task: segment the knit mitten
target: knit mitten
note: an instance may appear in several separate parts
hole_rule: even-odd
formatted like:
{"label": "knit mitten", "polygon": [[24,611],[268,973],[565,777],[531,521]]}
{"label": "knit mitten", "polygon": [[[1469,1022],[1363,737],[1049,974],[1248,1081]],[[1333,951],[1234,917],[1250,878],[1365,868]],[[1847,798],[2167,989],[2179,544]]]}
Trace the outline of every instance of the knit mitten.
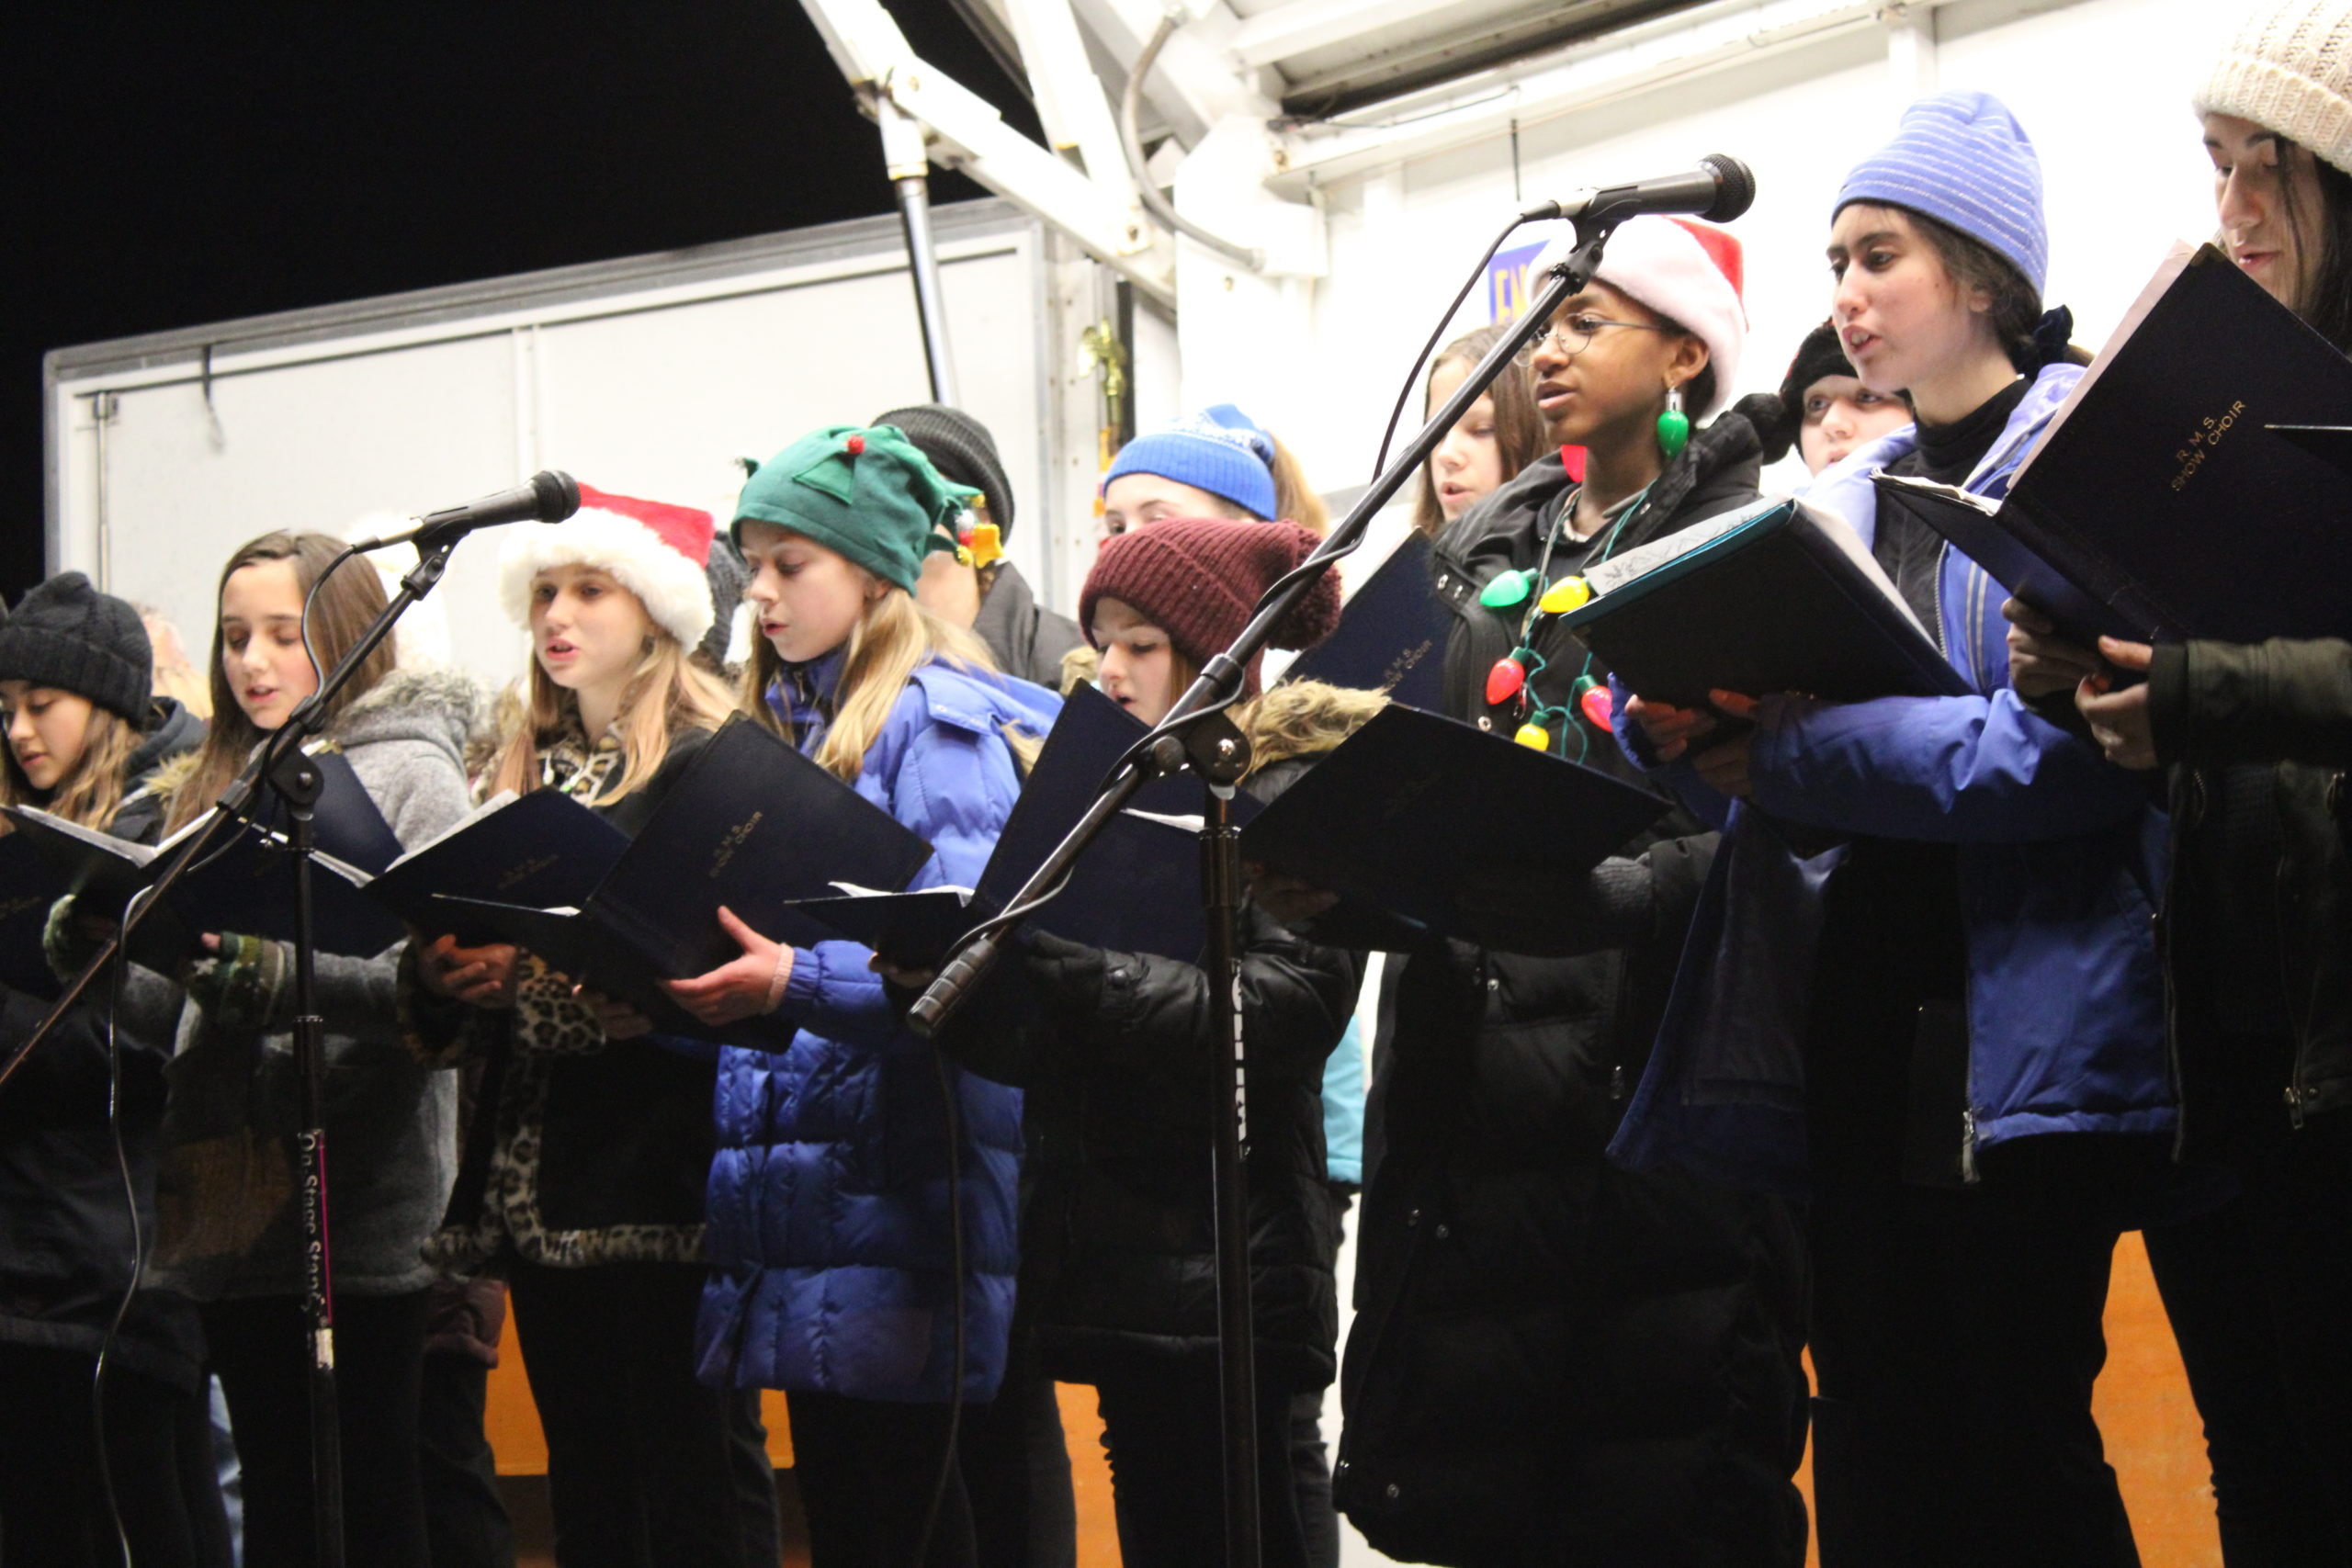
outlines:
{"label": "knit mitten", "polygon": [[258,1032],[286,1026],[278,1014],[292,976],[293,955],[290,943],[233,933],[220,933],[218,951],[195,958],[183,966],[180,978],[189,997],[206,1014],[210,1026],[222,1032]]}
{"label": "knit mitten", "polygon": [[52,972],[62,981],[71,981],[88,964],[103,945],[103,940],[87,935],[74,917],[75,899],[72,895],[56,900],[51,907],[43,928],[43,955]]}

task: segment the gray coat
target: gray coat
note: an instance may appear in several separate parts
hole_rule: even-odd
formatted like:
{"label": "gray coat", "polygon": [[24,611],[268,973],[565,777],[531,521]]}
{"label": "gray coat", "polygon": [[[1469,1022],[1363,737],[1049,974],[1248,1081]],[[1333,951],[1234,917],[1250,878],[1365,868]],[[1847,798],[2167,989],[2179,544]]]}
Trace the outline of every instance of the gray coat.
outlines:
{"label": "gray coat", "polygon": [[[153,1280],[202,1301],[299,1292],[301,1283],[298,1167],[299,1082],[288,1024],[293,1009],[290,980],[272,1005],[267,1032],[220,1028],[164,978],[139,971],[137,1006],[177,1006],[175,1054],[169,1066],[157,1189],[158,1228]],[[326,1023],[325,1112],[333,1276],[338,1292],[381,1294],[423,1289],[433,1276],[420,1251],[439,1221],[455,1173],[455,1075],[419,1066],[403,1046],[393,1017],[398,946],[372,958],[319,955],[315,993]],[[396,671],[348,709],[330,733],[401,843],[414,845],[447,828],[469,809],[463,751],[483,707],[478,687],[462,672]]]}

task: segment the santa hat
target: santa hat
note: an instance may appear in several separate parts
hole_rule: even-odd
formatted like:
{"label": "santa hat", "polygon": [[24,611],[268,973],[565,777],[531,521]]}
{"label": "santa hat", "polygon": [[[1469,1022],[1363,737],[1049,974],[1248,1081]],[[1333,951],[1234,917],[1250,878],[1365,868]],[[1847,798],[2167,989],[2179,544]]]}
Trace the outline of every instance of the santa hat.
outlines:
{"label": "santa hat", "polygon": [[1695,426],[1730,402],[1748,328],[1742,295],[1744,267],[1741,243],[1726,231],[1699,223],[1645,214],[1621,223],[1608,241],[1602,261],[1593,277],[1695,335],[1707,348],[1714,375],[1715,395],[1709,406],[1690,411]]}
{"label": "santa hat", "polygon": [[573,565],[600,568],[637,596],[653,622],[690,650],[699,644],[714,621],[712,592],[705,571],[716,529],[711,513],[697,509],[603,492],[582,484],[580,509],[570,520],[551,526],[526,526],[506,530],[500,559],[501,600],[517,624],[528,625],[531,581],[540,572],[558,566]]}

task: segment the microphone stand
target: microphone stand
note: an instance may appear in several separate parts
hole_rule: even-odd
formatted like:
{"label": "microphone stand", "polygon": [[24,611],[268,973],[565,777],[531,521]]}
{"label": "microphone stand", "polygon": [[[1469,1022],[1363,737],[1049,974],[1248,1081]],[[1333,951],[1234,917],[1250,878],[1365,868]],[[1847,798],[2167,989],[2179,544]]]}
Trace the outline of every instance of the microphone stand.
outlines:
{"label": "microphone stand", "polygon": [[1549,269],[1544,291],[1311,554],[1267,592],[1233,646],[1211,659],[1161,721],[1118,763],[1093,804],[998,917],[961,937],[935,978],[910,1010],[910,1025],[921,1037],[933,1037],[993,967],[1017,924],[1048,900],[1090,844],[1147,782],[1192,767],[1209,787],[1202,839],[1212,1037],[1218,1048],[1220,1100],[1216,1148],[1216,1226],[1227,1568],[1260,1568],[1253,1342],[1248,1242],[1246,1057],[1238,993],[1238,840],[1228,815],[1233,788],[1249,768],[1249,743],[1224,712],[1240,693],[1244,671],[1333,561],[1355,549],[1370,522],[1564,302],[1589,282],[1622,212],[1600,211],[1576,219],[1576,249]]}
{"label": "microphone stand", "polygon": [[466,530],[461,528],[417,542],[420,558],[386,607],[305,702],[265,742],[216,805],[201,828],[184,840],[165,869],[126,913],[125,921],[70,983],[28,1041],[0,1071],[0,1088],[84,996],[104,967],[126,951],[130,935],[177,882],[249,818],[259,791],[266,788],[286,805],[294,864],[296,906],[294,1043],[300,1089],[300,1128],[296,1140],[300,1169],[304,1304],[310,1348],[309,1389],[318,1568],[342,1568],[345,1554],[327,1185],[327,1154],[322,1101],[324,1021],[316,1007],[311,888],[314,813],[324,778],[302,745],[323,727],[326,707],[390,631],[401,615],[436,584]]}

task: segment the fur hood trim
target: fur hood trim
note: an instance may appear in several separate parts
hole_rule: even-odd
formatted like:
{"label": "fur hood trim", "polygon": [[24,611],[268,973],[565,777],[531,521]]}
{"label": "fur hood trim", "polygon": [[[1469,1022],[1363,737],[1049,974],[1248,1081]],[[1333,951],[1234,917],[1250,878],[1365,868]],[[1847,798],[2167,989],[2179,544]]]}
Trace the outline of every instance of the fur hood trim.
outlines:
{"label": "fur hood trim", "polygon": [[1253,771],[1298,758],[1318,755],[1331,750],[1388,705],[1389,698],[1379,693],[1341,688],[1314,682],[1301,681],[1278,684],[1250,703],[1239,720],[1251,739]]}

